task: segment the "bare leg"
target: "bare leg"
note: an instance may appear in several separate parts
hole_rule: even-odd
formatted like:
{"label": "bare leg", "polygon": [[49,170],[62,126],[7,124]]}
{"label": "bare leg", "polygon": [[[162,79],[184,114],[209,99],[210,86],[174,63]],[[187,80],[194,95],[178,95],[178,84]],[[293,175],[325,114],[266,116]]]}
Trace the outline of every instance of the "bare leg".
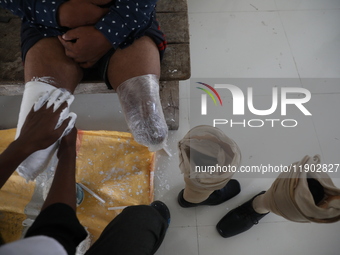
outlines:
{"label": "bare leg", "polygon": [[156,151],[162,149],[165,145],[164,143],[167,137],[168,131],[160,101],[159,92],[159,85],[160,65],[159,52],[156,45],[150,38],[145,36],[137,40],[130,46],[124,49],[118,49],[111,58],[108,69],[108,78],[111,85],[117,92],[127,123],[136,142],[148,147],[152,151]]}
{"label": "bare leg", "polygon": [[[56,91],[56,96],[61,94],[55,88],[62,88],[66,89],[72,94],[82,77],[82,71],[79,65],[65,55],[63,46],[62,46],[57,38],[44,38],[36,43],[27,53],[24,66],[25,74],[25,88],[19,114],[16,137],[18,137],[19,133],[28,113],[37,100],[43,95]],[[56,143],[47,148],[39,151],[32,155],[19,166],[18,171],[28,180],[33,180],[40,172],[44,171],[49,163],[58,144]],[[68,107],[64,112],[67,116],[71,102],[73,101],[73,96],[66,93],[70,100],[68,102]]]}
{"label": "bare leg", "polygon": [[151,38],[145,36],[135,41],[132,45],[124,49],[118,49],[113,55],[110,60],[108,68],[108,78],[111,85],[116,90],[118,86],[125,81],[131,78],[143,75],[150,74],[160,75],[160,63],[159,52],[156,45]]}
{"label": "bare leg", "polygon": [[82,71],[78,64],[70,58],[65,55],[64,48],[60,43],[57,38],[44,38],[35,44],[28,52],[26,56],[24,67],[25,75],[25,83],[31,81],[33,78],[50,77],[54,80],[53,86],[68,89],[72,94],[81,80],[82,76]]}

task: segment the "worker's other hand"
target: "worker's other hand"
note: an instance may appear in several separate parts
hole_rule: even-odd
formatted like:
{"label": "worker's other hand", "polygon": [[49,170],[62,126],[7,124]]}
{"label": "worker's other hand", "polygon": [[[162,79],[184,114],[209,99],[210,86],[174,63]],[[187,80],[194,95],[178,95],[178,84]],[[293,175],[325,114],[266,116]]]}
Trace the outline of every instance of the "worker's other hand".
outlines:
{"label": "worker's other hand", "polygon": [[93,26],[85,26],[70,30],[62,36],[58,37],[65,49],[65,54],[69,57],[75,60],[80,66],[84,68],[88,68],[94,65],[112,46],[106,37],[98,30]]}
{"label": "worker's other hand", "polygon": [[48,148],[49,146],[53,144],[61,137],[69,122],[69,119],[65,119],[59,128],[55,129],[56,125],[58,122],[61,113],[67,106],[67,102],[65,102],[53,113],[53,105],[46,109],[47,102],[38,110],[34,113],[33,106],[30,112],[27,116],[25,121],[21,129],[20,134],[17,140],[21,142],[22,146],[26,147],[28,151],[32,153],[36,151]]}
{"label": "worker's other hand", "polygon": [[76,127],[73,127],[73,128],[68,135],[64,136],[63,137],[60,144],[58,151],[57,156],[59,159],[64,155],[76,157],[76,148],[77,132],[78,132]]}
{"label": "worker's other hand", "polygon": [[112,1],[110,0],[69,0],[60,5],[57,16],[59,25],[62,27],[74,28],[87,25],[92,25],[96,23],[104,16],[109,12],[109,9],[100,7],[106,5]]}

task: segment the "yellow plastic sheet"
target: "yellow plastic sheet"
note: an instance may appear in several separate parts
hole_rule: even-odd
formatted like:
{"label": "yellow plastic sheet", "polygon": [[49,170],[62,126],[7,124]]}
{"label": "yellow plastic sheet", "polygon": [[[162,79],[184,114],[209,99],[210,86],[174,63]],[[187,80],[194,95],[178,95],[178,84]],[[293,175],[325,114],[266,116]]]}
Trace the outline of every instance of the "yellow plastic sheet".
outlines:
{"label": "yellow plastic sheet", "polygon": [[[143,204],[149,204],[153,199],[153,182],[154,160],[154,153],[150,152],[146,147],[140,145],[134,141],[132,135],[128,133],[109,131],[78,131],[77,173],[76,178],[78,183],[81,183],[97,194],[101,198],[106,202],[102,203],[84,190],[85,198],[77,210],[77,214],[80,221],[87,229],[93,237],[93,241],[97,239],[102,231],[111,220],[121,212],[121,207],[125,206]],[[109,211],[108,207],[114,209]]]}
{"label": "yellow plastic sheet", "polygon": [[[136,143],[130,133],[110,131],[83,131],[79,130],[77,141],[77,161],[76,178],[77,182],[83,184],[105,201],[105,203],[101,202],[89,193],[84,190],[84,199],[77,209],[77,215],[81,223],[86,227],[90,234],[93,243],[98,238],[100,234],[109,222],[121,212],[121,208],[125,206],[143,204],[149,204],[153,199],[154,153],[150,151],[145,147]],[[26,217],[24,213],[25,207],[31,199],[34,191],[35,182],[26,183],[24,179],[19,176],[15,173],[9,180],[0,192],[0,198],[1,202],[0,209],[0,231],[6,242],[16,240],[21,236],[22,228],[22,222]],[[15,133],[15,129],[0,131],[0,148],[2,152],[13,139]],[[14,212],[17,217],[12,217]]]}
{"label": "yellow plastic sheet", "polygon": [[[35,182],[27,183],[25,179],[20,176],[15,172],[9,179],[0,191],[0,233],[2,238],[5,243],[9,242],[14,241],[20,238],[23,230],[22,222],[27,218],[24,212],[26,206],[31,199],[34,192]],[[14,128],[9,130],[0,130],[0,152],[1,154],[14,139],[16,130]]]}

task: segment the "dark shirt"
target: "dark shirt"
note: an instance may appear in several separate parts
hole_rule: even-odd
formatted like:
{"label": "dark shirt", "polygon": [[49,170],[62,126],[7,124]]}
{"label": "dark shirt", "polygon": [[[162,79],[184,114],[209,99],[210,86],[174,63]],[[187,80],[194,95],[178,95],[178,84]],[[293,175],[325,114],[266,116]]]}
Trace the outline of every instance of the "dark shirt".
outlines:
{"label": "dark shirt", "polygon": [[[95,24],[95,28],[99,30],[111,43],[114,48],[120,47],[124,47],[132,43],[132,41],[142,35],[151,25],[155,17],[155,7],[157,0],[114,0],[109,8],[109,13]],[[67,31],[67,29],[60,27],[57,21],[57,14],[59,6],[67,0],[0,0],[0,6],[11,11],[15,15],[19,16],[22,20],[37,28],[41,32],[44,37],[52,37],[61,35]]]}

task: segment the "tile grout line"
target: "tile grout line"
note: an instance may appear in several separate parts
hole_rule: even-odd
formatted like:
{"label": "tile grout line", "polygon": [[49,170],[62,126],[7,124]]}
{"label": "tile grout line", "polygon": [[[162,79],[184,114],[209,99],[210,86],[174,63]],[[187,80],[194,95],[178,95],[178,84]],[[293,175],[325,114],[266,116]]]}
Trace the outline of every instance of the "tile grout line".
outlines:
{"label": "tile grout line", "polygon": [[200,255],[200,251],[199,236],[198,222],[197,217],[197,208],[195,208],[195,212],[196,228],[196,234],[197,238],[196,236],[197,242],[197,247],[198,255]]}
{"label": "tile grout line", "polygon": [[294,62],[295,67],[297,72],[301,87],[303,87],[303,86],[300,73],[299,72],[299,71],[295,57],[293,53],[292,47],[287,34],[286,29],[282,20],[280,11],[277,11],[281,24],[285,34],[286,40],[288,44],[291,54],[292,57]]}
{"label": "tile grout line", "polygon": [[[285,36],[289,46],[290,51],[294,61],[295,67],[297,71],[301,87],[303,88],[304,87],[302,81],[301,74],[300,76],[299,70],[295,57],[293,53],[293,49],[292,48],[287,34],[285,25],[284,24],[281,16],[281,12],[294,11],[320,11],[320,9],[309,9],[307,10],[279,10],[277,11],[278,13],[281,24],[284,30]],[[319,148],[321,152],[321,156],[324,157],[324,153],[323,149],[321,145],[320,139],[316,125],[315,120],[315,119],[312,115],[312,119],[313,127],[318,143]],[[328,93],[311,93],[314,94],[330,94]],[[277,7],[276,0],[274,0],[277,9],[279,9]],[[337,8],[333,9],[331,10],[340,10]],[[323,11],[328,10],[326,9],[322,9]],[[334,93],[329,93],[332,94]]]}
{"label": "tile grout line", "polygon": [[271,12],[292,12],[311,11],[336,11],[340,10],[340,8],[329,8],[321,9],[313,8],[307,9],[309,8],[303,9],[281,9],[275,8],[277,9],[259,10],[238,10],[220,11],[211,11],[207,12],[203,11],[188,11],[188,14],[219,14],[236,12],[241,13],[252,13]]}
{"label": "tile grout line", "polygon": [[215,14],[230,13],[234,12],[249,13],[254,12],[252,13],[269,12],[291,12],[316,11],[339,11],[340,9],[340,8],[334,8],[316,9],[310,8],[312,9],[301,9],[297,10],[291,9],[277,9],[263,10],[245,11],[238,10],[222,11],[212,11],[208,12],[202,11],[189,11],[188,14]]}
{"label": "tile grout line", "polygon": [[[281,15],[281,11],[278,11],[279,18],[282,26],[284,30],[285,36],[291,52],[297,73],[299,78],[300,84],[302,88],[304,87],[302,81],[301,76],[299,72],[299,70],[295,57],[293,53],[293,50],[286,31],[286,28],[283,22]],[[318,134],[318,133],[315,122],[315,117],[314,119],[312,115],[312,119],[313,127],[318,143],[319,148],[323,157],[324,153],[324,152],[321,145],[320,138]],[[275,2],[276,5],[276,1],[274,0]]]}

